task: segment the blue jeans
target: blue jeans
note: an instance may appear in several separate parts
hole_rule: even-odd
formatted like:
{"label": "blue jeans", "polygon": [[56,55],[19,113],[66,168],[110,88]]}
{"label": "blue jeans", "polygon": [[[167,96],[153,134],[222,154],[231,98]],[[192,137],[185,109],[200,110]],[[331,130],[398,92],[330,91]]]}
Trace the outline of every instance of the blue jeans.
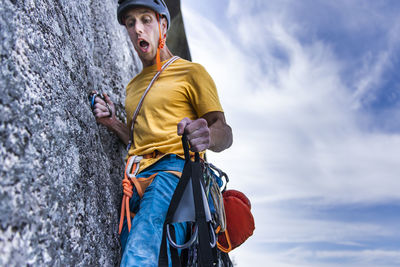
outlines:
{"label": "blue jeans", "polygon": [[[158,266],[159,251],[161,243],[164,222],[171,198],[180,179],[171,173],[163,172],[168,170],[182,172],[184,165],[184,160],[175,155],[167,155],[156,163],[143,171],[136,177],[147,177],[158,172],[152,183],[146,189],[142,199],[141,200],[135,190],[130,202],[130,210],[137,214],[132,220],[132,227],[129,233],[125,217],[123,228],[120,236],[122,249],[122,254],[121,266],[138,266],[142,267],[149,266]],[[184,243],[186,236],[186,224],[180,223],[174,225],[176,234],[176,241],[181,244]],[[171,263],[170,254],[168,251],[169,262]]]}

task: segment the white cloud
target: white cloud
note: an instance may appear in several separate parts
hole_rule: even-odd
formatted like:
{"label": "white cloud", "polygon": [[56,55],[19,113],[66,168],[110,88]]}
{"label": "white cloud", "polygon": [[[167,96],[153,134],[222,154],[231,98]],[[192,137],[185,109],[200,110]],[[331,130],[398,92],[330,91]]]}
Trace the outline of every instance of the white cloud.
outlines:
{"label": "white cloud", "polygon": [[[273,51],[266,49],[262,51],[268,60],[267,65],[276,67],[273,73],[264,72],[260,65],[264,58],[255,58],[249,55],[229,32],[225,32],[203,17],[184,6],[185,21],[193,59],[205,65],[217,84],[228,121],[232,125],[234,132],[234,147],[219,156],[210,156],[230,171],[232,178],[232,184],[239,186],[256,197],[262,195],[281,197],[321,197],[344,201],[374,201],[399,197],[396,187],[400,185],[397,179],[400,169],[400,161],[397,156],[400,148],[400,135],[377,134],[365,132],[358,127],[358,121],[365,119],[352,109],[351,104],[354,99],[350,91],[341,83],[340,68],[341,61],[335,57],[328,45],[318,40],[308,45],[301,44],[291,32],[284,28],[285,20],[268,27],[251,23],[253,32],[262,32],[258,38],[262,37],[270,43],[275,42],[286,52],[289,62],[287,66],[274,65]],[[262,13],[249,16],[244,12],[243,19],[259,20],[266,16]],[[236,16],[236,20],[239,25],[242,17]],[[278,21],[284,19],[279,17],[269,19]]]}
{"label": "white cloud", "polygon": [[[307,43],[300,40],[311,29],[303,29],[301,24],[292,16],[295,11],[289,10],[291,1],[252,1],[243,6],[242,1],[231,0],[227,11],[220,23],[214,23],[182,3],[185,25],[193,60],[204,65],[216,82],[228,122],[233,128],[234,146],[221,154],[210,153],[209,159],[229,173],[231,180],[229,187],[244,191],[252,201],[256,224],[256,234],[243,246],[232,253],[239,266],[302,266],[338,266],[332,262],[346,259],[349,263],[340,266],[376,266],[377,261],[383,266],[393,266],[399,259],[399,251],[362,249],[357,251],[337,251],[303,248],[301,243],[324,242],[340,245],[362,246],[362,240],[386,238],[394,235],[399,236],[398,229],[382,227],[379,223],[328,221],[307,218],[301,211],[295,215],[280,205],[281,201],[288,200],[299,201],[317,199],[321,205],[333,205],[351,203],[373,203],[399,200],[400,148],[400,135],[366,131],[362,126],[368,117],[352,107],[365,93],[373,91],[374,85],[380,83],[381,75],[388,63],[388,55],[376,69],[366,67],[359,72],[356,93],[346,86],[341,75],[350,59],[338,58],[330,44],[310,35]],[[300,243],[296,248],[268,251],[266,243],[274,245],[289,243]],[[367,18],[360,16],[349,25],[355,30]],[[399,42],[393,37],[393,48]],[[386,258],[387,262],[379,262],[381,256]],[[350,11],[343,11],[343,16],[348,16]],[[270,7],[256,9],[257,5]],[[310,261],[309,257],[315,257],[317,261]]]}

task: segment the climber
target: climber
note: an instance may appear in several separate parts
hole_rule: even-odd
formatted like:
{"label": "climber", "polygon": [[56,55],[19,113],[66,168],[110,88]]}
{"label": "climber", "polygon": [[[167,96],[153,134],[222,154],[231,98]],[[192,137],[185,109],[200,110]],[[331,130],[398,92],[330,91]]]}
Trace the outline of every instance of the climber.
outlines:
{"label": "climber", "polygon": [[[120,121],[115,115],[115,106],[106,93],[103,98],[95,97],[93,111],[97,122],[105,126],[116,134],[129,148],[124,182],[124,196],[120,225],[122,252],[121,266],[157,266],[163,224],[170,201],[184,165],[183,152],[180,135],[186,134],[192,151],[202,153],[207,149],[217,152],[227,149],[232,143],[232,130],[226,122],[214,82],[205,69],[200,65],[174,56],[165,43],[167,31],[171,25],[170,15],[167,7],[163,0],[119,0],[117,14],[118,22],[125,27],[132,43],[143,65],[143,70],[127,84],[125,106],[127,117],[127,124]],[[186,224],[179,224],[175,226],[176,241],[183,243],[186,235]],[[155,76],[159,71],[159,76]]]}

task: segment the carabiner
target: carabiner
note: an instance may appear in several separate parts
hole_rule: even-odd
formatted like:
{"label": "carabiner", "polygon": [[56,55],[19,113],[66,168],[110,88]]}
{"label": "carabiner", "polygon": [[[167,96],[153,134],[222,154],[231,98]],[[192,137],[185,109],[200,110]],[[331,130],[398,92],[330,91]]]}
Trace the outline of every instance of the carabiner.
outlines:
{"label": "carabiner", "polygon": [[135,177],[139,169],[139,168],[138,164],[135,169],[132,174],[132,168],[134,163],[138,163],[144,158],[141,156],[133,155],[128,158],[128,163],[126,170],[126,176],[131,179]]}
{"label": "carabiner", "polygon": [[194,232],[191,236],[190,240],[187,242],[181,245],[178,244],[174,242],[172,238],[171,239],[170,231],[169,226],[170,228],[170,224],[167,224],[166,227],[167,232],[167,236],[168,240],[171,245],[172,246],[177,249],[185,249],[189,247],[196,241],[198,234],[198,227],[196,223],[195,226]]}

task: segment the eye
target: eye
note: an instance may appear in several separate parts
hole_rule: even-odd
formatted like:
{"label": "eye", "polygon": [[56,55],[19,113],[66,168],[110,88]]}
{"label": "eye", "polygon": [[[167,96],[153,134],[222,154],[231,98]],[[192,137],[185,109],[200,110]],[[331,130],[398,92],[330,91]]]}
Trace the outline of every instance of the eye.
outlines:
{"label": "eye", "polygon": [[134,20],[129,20],[126,22],[126,26],[129,28],[134,27],[135,23]]}
{"label": "eye", "polygon": [[149,24],[151,22],[151,18],[148,16],[144,16],[142,20],[144,22],[142,23]]}

